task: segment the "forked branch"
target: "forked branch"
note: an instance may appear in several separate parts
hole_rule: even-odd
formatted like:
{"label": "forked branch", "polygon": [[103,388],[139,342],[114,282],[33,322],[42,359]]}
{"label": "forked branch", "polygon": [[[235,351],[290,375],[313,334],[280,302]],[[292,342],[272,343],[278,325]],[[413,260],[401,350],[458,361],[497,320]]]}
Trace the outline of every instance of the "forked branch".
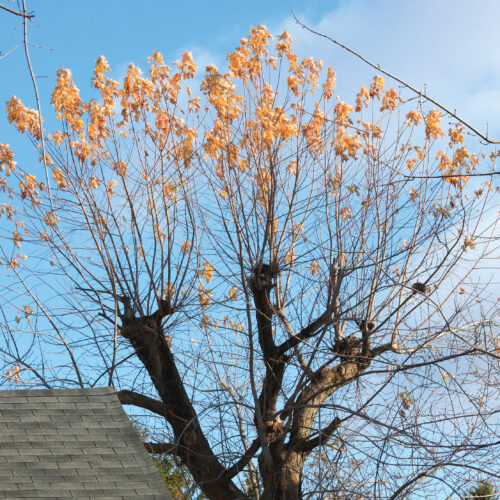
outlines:
{"label": "forked branch", "polygon": [[35,15],[31,13],[29,14],[25,12],[19,12],[1,4],[0,5],[0,9],[2,9],[8,12],[21,17],[31,20],[34,16]]}

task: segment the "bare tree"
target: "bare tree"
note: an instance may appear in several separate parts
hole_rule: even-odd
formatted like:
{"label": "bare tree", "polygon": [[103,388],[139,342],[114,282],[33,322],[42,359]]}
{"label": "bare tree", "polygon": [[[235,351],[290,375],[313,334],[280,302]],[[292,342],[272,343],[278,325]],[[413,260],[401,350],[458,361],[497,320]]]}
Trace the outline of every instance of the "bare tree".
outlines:
{"label": "bare tree", "polygon": [[14,199],[2,205],[5,222],[2,255],[5,284],[1,350],[6,382],[47,387],[114,385],[123,404],[133,406],[158,440],[145,445],[152,453],[169,453],[186,466],[206,496],[213,499],[392,498],[459,493],[470,476],[498,478],[498,302],[486,266],[496,250],[494,185],[471,178],[479,162],[493,171],[497,152],[469,152],[460,124],[441,131],[442,113],[406,102],[378,76],[358,93],[352,106],[335,98],[335,71],[310,58],[299,60],[285,31],[271,47],[269,33],[260,25],[229,55],[227,72],[208,66],[197,97],[188,86],[197,68],[188,52],[170,70],[156,51],[150,59],[149,79],[131,64],[121,85],[105,75],[109,68],[105,57],[98,57],[92,82],[100,98],[83,102],[67,68],[59,70],[52,101],[62,127],[48,136],[41,129],[38,114],[13,97],[7,104],[8,119],[22,132],[27,132],[37,148],[42,135],[48,140],[44,160],[53,173],[52,197],[32,173],[16,166],[10,148],[1,144],[2,188]]}

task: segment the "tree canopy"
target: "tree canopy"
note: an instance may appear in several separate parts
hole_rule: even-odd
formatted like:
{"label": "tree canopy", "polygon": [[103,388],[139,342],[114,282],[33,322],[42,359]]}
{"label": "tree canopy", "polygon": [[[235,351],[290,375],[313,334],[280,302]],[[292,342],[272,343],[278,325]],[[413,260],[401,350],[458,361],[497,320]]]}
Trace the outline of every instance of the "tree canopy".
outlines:
{"label": "tree canopy", "polygon": [[402,498],[416,491],[422,496],[463,491],[466,474],[498,477],[499,381],[498,294],[487,267],[496,250],[496,188],[485,172],[493,171],[498,151],[466,147],[464,125],[446,123],[443,113],[390,87],[379,74],[348,103],[336,96],[336,72],[310,57],[299,58],[286,31],[275,39],[260,25],[229,56],[226,70],[209,65],[200,76],[190,52],[169,67],[157,51],[149,59],[149,76],[131,63],[121,84],[107,76],[110,68],[104,55],[97,58],[92,79],[95,98],[83,100],[68,68],[60,68],[51,100],[61,127],[47,133],[38,114],[13,96],[6,104],[8,121],[28,136],[52,176],[50,184],[16,164],[10,146],[0,143],[1,187],[4,194],[1,255],[5,284],[1,348],[4,376],[13,383],[51,387],[114,385],[123,404],[135,407],[154,441],[146,444],[151,452],[175,456],[207,498]]}

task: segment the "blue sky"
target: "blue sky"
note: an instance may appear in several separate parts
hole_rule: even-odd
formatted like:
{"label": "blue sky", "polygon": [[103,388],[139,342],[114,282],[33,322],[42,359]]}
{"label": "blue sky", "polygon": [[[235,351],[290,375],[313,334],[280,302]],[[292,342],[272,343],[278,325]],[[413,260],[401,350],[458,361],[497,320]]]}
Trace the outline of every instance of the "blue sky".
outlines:
{"label": "blue sky", "polygon": [[[212,63],[223,66],[226,53],[235,48],[240,38],[248,34],[250,26],[263,22],[275,36],[286,27],[297,40],[296,47],[300,55],[319,58],[336,69],[341,98],[350,101],[361,85],[371,79],[375,71],[341,49],[301,29],[291,17],[291,6],[304,22],[356,49],[375,62],[437,98],[484,132],[487,126],[491,137],[500,136],[500,31],[496,25],[500,14],[500,2],[493,0],[471,2],[467,0],[411,1],[391,0],[308,0],[257,0],[252,2],[191,0],[187,1],[149,0],[141,2],[129,0],[84,1],[52,0],[27,0],[27,8],[36,14],[29,31],[31,42],[49,49],[31,47],[31,57],[38,81],[46,123],[55,127],[50,116],[48,103],[57,68],[64,66],[70,68],[83,94],[90,89],[90,77],[96,57],[103,53],[111,64],[113,77],[119,79],[130,61],[146,69],[146,58],[155,50],[162,52],[167,62],[175,60],[185,50],[192,51],[200,68]],[[4,102],[14,94],[33,107],[35,101],[21,46],[0,59],[0,102]],[[20,18],[0,10],[0,49],[3,55],[23,39]],[[0,119],[0,142],[17,143],[16,135],[2,115]],[[17,0],[2,0],[5,5],[17,9]]]}
{"label": "blue sky", "polygon": [[[471,1],[467,0],[376,0],[256,0],[252,2],[191,0],[145,0],[141,2],[130,0],[81,1],[59,0],[26,0],[28,9],[36,14],[29,28],[31,59],[36,74],[46,128],[49,132],[59,127],[49,103],[57,69],[62,66],[70,68],[84,98],[94,97],[90,83],[96,57],[105,55],[111,66],[111,77],[121,81],[129,62],[133,62],[147,72],[147,58],[155,50],[162,52],[167,63],[173,62],[185,51],[192,51],[201,77],[205,66],[213,63],[223,69],[227,53],[235,49],[241,37],[247,37],[250,27],[263,22],[275,37],[286,28],[296,40],[295,49],[301,57],[311,56],[333,66],[337,74],[337,95],[344,101],[351,102],[362,84],[368,85],[376,72],[351,54],[298,26],[290,13],[291,6],[302,21],[316,30],[329,35],[361,53],[369,59],[430,95],[457,113],[483,133],[488,130],[490,138],[500,140],[500,31],[498,27],[500,4],[498,0]],[[25,59],[22,45],[7,53],[22,41],[22,19],[0,9],[0,143],[10,144],[20,165],[41,179],[45,176],[37,155],[26,138],[8,125],[3,104],[16,94],[26,105],[35,107],[34,94]],[[18,0],[0,0],[0,4],[18,8]],[[477,150],[479,142],[469,137],[470,149]]]}
{"label": "blue sky", "polygon": [[[287,28],[296,40],[295,46],[300,56],[312,56],[335,68],[338,78],[338,93],[343,100],[351,101],[361,85],[369,82],[376,72],[351,55],[297,26],[290,13],[291,6],[303,22],[357,50],[374,62],[431,95],[482,131],[488,129],[491,138],[500,140],[500,31],[498,27],[500,4],[499,0],[341,0],[255,0],[251,2],[186,0],[100,0],[27,0],[28,9],[36,14],[29,30],[31,43],[45,48],[31,47],[31,59],[38,81],[45,121],[49,130],[58,127],[48,104],[57,69],[62,66],[69,67],[85,98],[91,95],[90,82],[95,60],[101,54],[106,56],[112,68],[111,77],[120,79],[131,61],[146,70],[148,56],[155,50],[162,52],[167,63],[179,58],[183,51],[192,51],[200,69],[212,62],[222,68],[227,53],[236,47],[240,38],[247,36],[250,27],[262,22],[276,36]],[[21,137],[7,122],[3,103],[16,94],[25,104],[34,107],[35,101],[22,46],[4,55],[22,41],[22,22],[19,18],[0,10],[0,142],[12,144],[18,160],[26,170],[31,166],[38,177],[43,177],[42,168],[25,137]],[[0,0],[0,3],[16,9],[18,1]]]}
{"label": "blue sky", "polygon": [[[286,28],[296,40],[295,49],[301,57],[311,56],[333,66],[337,74],[337,96],[350,103],[361,86],[370,82],[376,71],[340,48],[306,31],[297,25],[290,12],[291,6],[302,21],[316,30],[329,35],[356,50],[369,59],[440,101],[485,134],[488,129],[490,138],[500,140],[500,31],[497,25],[500,18],[500,2],[496,0],[469,1],[465,0],[376,0],[284,0],[243,2],[191,0],[182,2],[167,0],[146,0],[140,3],[132,0],[79,1],[61,0],[27,0],[27,9],[36,13],[29,30],[31,58],[38,82],[46,128],[50,131],[59,128],[49,103],[57,69],[62,66],[70,68],[84,98],[93,97],[90,81],[96,58],[104,54],[111,65],[111,77],[121,80],[129,63],[133,62],[147,71],[147,58],[155,50],[162,52],[167,63],[174,61],[185,51],[192,51],[201,76],[206,65],[213,63],[224,68],[226,54],[237,46],[240,38],[248,35],[250,26],[264,23],[275,37]],[[30,142],[8,125],[3,104],[16,94],[26,105],[35,107],[34,94],[25,59],[22,45],[11,51],[22,39],[22,19],[0,9],[0,143],[10,144],[20,165],[41,179],[45,175]],[[18,9],[18,0],[0,0],[2,4]],[[474,150],[479,146],[478,141],[471,138],[467,141]]]}

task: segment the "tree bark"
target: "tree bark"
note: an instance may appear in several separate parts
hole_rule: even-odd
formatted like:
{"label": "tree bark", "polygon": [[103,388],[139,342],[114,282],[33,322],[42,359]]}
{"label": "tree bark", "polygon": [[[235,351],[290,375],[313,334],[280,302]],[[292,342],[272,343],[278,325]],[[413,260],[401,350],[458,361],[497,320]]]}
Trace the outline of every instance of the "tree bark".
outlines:
{"label": "tree bark", "polygon": [[325,367],[315,373],[310,382],[304,389],[294,403],[295,408],[291,409],[292,422],[287,443],[282,442],[286,436],[281,436],[280,441],[269,446],[273,460],[271,465],[259,461],[264,484],[263,500],[298,500],[302,499],[301,485],[304,463],[311,451],[322,443],[326,443],[340,425],[340,420],[336,418],[324,428],[320,430],[318,436],[311,438],[315,422],[315,417],[325,400],[340,388],[350,383],[360,376],[368,367],[373,356],[371,352],[367,357],[354,355],[349,357],[333,368]]}
{"label": "tree bark", "polygon": [[301,486],[303,466],[307,454],[291,451],[293,452],[283,452],[281,456],[276,458],[272,468],[268,473],[264,481],[264,490],[262,496],[262,500],[300,500],[302,496]]}
{"label": "tree bark", "polygon": [[122,300],[124,304],[124,313],[122,317],[121,334],[130,341],[138,357],[145,367],[164,405],[164,414],[174,433],[175,439],[176,453],[187,467],[196,483],[207,497],[214,500],[233,500],[245,498],[244,494],[237,488],[228,476],[224,474],[226,470],[214,453],[200,426],[197,415],[186,392],[161,324],[161,319],[172,311],[165,310],[146,317],[135,317],[126,300]]}

